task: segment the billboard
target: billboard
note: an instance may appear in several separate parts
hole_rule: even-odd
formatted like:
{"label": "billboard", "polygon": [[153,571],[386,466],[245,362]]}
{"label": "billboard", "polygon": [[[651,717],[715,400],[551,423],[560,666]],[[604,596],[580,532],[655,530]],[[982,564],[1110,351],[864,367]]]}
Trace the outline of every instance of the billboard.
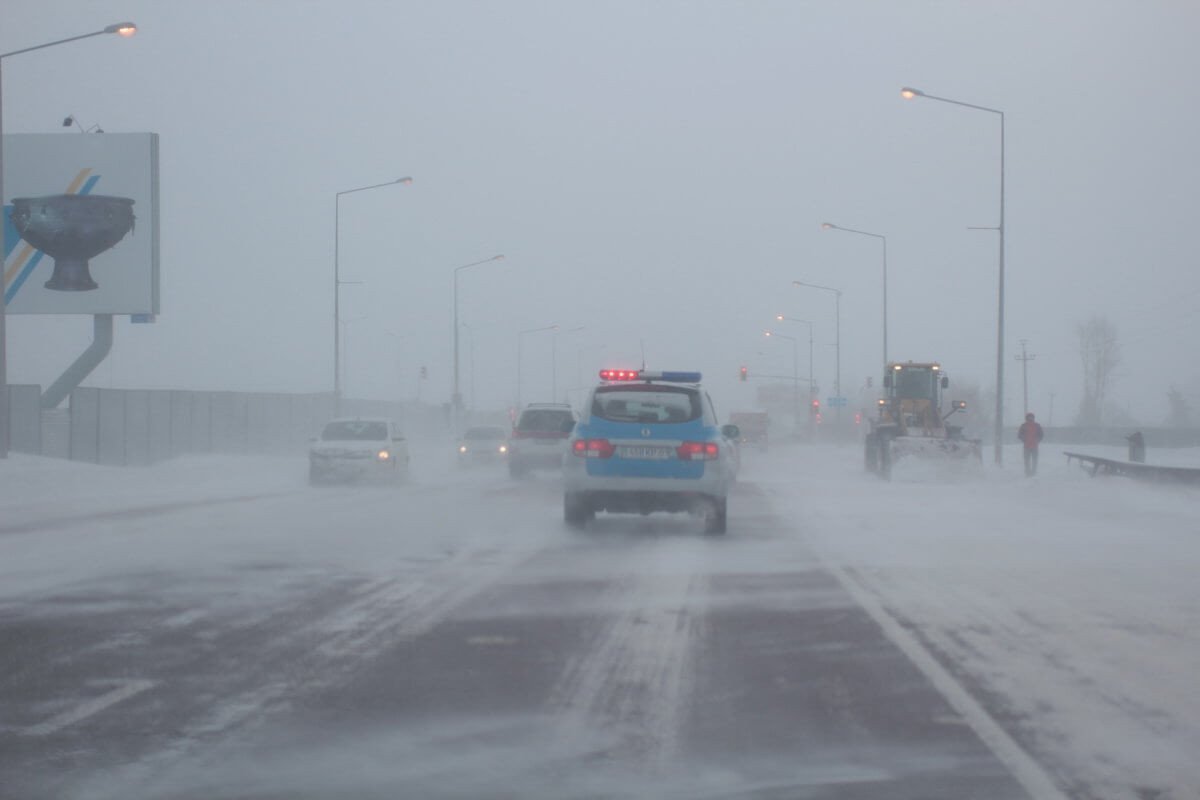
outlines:
{"label": "billboard", "polygon": [[155,314],[159,313],[158,135],[150,133],[71,134],[12,134],[3,136],[3,294],[8,314]]}

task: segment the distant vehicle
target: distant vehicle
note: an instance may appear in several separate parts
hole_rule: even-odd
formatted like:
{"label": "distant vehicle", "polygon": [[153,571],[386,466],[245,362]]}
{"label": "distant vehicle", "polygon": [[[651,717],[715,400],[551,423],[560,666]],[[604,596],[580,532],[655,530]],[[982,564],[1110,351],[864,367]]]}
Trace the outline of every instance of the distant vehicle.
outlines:
{"label": "distant vehicle", "polygon": [[957,463],[981,463],[982,453],[980,440],[964,438],[961,426],[946,424],[946,420],[953,414],[966,408],[965,401],[953,401],[949,410],[943,413],[942,390],[949,387],[949,380],[937,362],[889,362],[882,380],[886,396],[878,400],[878,417],[870,421],[871,429],[864,440],[864,463],[867,470],[890,480],[895,462],[907,458],[916,458],[953,465]]}
{"label": "distant vehicle", "polygon": [[461,465],[476,463],[488,463],[501,461],[508,456],[508,432],[505,428],[497,426],[478,426],[468,428],[459,442],[457,450],[458,460]]}
{"label": "distant vehicle", "polygon": [[510,437],[508,458],[509,472],[512,477],[521,477],[533,469],[560,469],[566,450],[566,443],[578,417],[569,404],[547,403],[531,403],[521,413]]}
{"label": "distant vehicle", "polygon": [[408,476],[409,455],[406,441],[399,426],[392,419],[356,417],[331,420],[325,424],[320,435],[311,442],[309,450],[309,482],[313,485],[337,482],[375,481],[384,482],[400,482]]}
{"label": "distant vehicle", "polygon": [[764,411],[742,411],[729,413],[729,422],[739,428],[740,434],[738,438],[739,443],[764,450],[768,449],[769,415]]}
{"label": "distant vehicle", "polygon": [[581,527],[599,511],[624,513],[685,512],[703,516],[707,533],[725,533],[727,526],[727,494],[736,476],[737,462],[733,441],[741,435],[736,425],[720,426],[708,394],[700,387],[700,372],[654,372],[643,370],[601,370],[601,383],[591,391],[584,413],[569,440],[570,453],[564,464],[564,519],[569,526]]}

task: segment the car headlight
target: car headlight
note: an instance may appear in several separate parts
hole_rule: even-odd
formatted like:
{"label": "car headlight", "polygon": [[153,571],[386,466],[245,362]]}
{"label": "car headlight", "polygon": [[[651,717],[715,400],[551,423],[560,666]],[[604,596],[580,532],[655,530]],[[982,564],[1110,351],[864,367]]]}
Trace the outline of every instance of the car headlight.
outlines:
{"label": "car headlight", "polygon": [[500,445],[498,449],[498,451],[502,454],[507,453],[509,448],[505,445]]}
{"label": "car headlight", "polygon": [[458,449],[460,453],[466,453],[468,449],[466,445],[461,445]]}
{"label": "car headlight", "polygon": [[392,457],[389,451],[385,449],[381,449],[377,454],[377,460],[381,461],[387,461]]}

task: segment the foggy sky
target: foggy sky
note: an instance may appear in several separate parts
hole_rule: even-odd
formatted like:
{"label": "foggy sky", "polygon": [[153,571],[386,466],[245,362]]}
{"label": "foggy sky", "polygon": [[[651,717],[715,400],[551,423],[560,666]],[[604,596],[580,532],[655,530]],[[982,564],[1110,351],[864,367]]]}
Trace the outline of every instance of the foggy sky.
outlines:
{"label": "foggy sky", "polygon": [[[997,243],[993,227],[999,216],[999,128],[996,116],[928,100],[902,101],[901,86],[1006,111],[1007,251],[1006,420],[1015,422],[1021,403],[1018,339],[1030,340],[1030,405],[1046,421],[1053,392],[1055,424],[1072,421],[1083,379],[1073,330],[1090,315],[1107,315],[1118,326],[1124,358],[1112,399],[1146,425],[1162,422],[1171,383],[1200,396],[1193,344],[1200,324],[1193,222],[1200,217],[1195,75],[1200,73],[1200,6],[1190,2],[428,2],[43,1],[0,9],[0,53],[82,33],[128,18],[140,26],[135,38],[98,37],[4,60],[5,132],[58,132],[65,114],[112,131],[160,133],[162,313],[154,326],[118,321],[113,353],[88,382],[103,386],[316,392],[332,388],[334,193],[411,174],[415,183],[342,197],[340,259],[344,288],[346,394],[390,399],[414,396],[419,366],[429,367],[423,398],[445,402],[451,389],[452,268],[502,252],[507,258],[460,274],[463,393],[481,407],[502,408],[515,400],[517,331],[558,323],[558,394],[610,366],[647,366],[703,370],[721,413],[752,405],[756,382],[738,383],[737,372],[791,374],[792,343],[762,337],[777,313],[814,321],[815,373],[824,398],[834,392],[833,296],[791,286],[794,279],[842,288],[842,393],[852,395],[881,363],[881,256],[877,240],[819,228],[822,221],[888,235],[889,357],[941,361],[953,379],[989,389],[995,382]],[[48,385],[87,344],[92,326],[86,317],[9,317],[9,381]],[[524,337],[524,401],[550,399],[552,335]],[[800,374],[808,375],[806,326],[785,322],[777,329],[800,340]]]}

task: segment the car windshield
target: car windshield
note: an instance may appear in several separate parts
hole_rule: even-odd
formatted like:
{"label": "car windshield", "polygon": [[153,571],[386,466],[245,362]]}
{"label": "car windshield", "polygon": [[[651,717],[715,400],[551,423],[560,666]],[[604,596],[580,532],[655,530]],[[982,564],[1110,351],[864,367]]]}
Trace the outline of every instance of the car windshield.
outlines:
{"label": "car windshield", "polygon": [[528,409],[521,414],[517,429],[523,432],[551,432],[560,433],[564,431],[564,425],[573,420],[570,411],[557,409]]}
{"label": "car windshield", "polygon": [[690,388],[652,385],[633,385],[614,387],[600,387],[595,392],[591,412],[594,417],[617,422],[662,423],[681,423],[691,421],[701,417],[702,407],[699,392]]}
{"label": "car windshield", "polygon": [[387,423],[379,421],[354,421],[335,421],[327,423],[321,435],[321,440],[334,441],[369,441],[386,439],[388,435],[387,430]]}
{"label": "car windshield", "polygon": [[464,438],[468,440],[498,440],[506,438],[506,433],[504,429],[499,427],[477,427],[468,429],[464,434]]}

